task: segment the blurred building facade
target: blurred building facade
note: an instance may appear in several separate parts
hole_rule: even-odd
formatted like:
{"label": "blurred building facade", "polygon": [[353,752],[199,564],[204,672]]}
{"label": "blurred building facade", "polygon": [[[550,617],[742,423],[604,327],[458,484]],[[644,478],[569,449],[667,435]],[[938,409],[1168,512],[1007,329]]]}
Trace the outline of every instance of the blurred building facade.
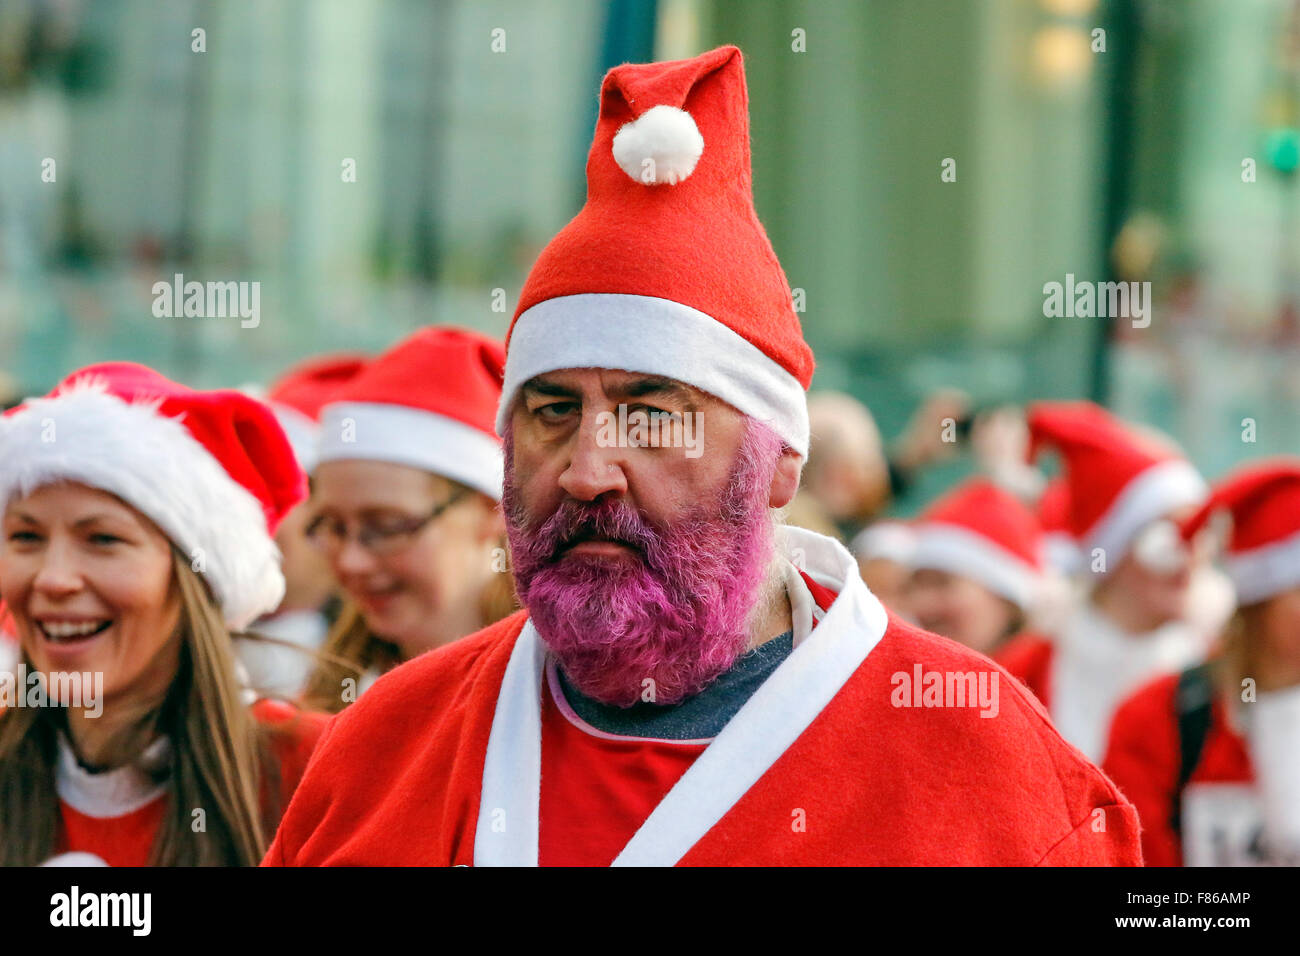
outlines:
{"label": "blurred building facade", "polygon": [[[582,203],[584,163],[602,70],[621,60],[688,56],[719,43],[738,43],[748,60],[757,207],[803,305],[805,328],[820,360],[816,384],[861,396],[891,434],[928,390],[955,384],[982,406],[1041,397],[1101,397],[1120,412],[1169,430],[1211,475],[1248,456],[1300,450],[1297,302],[1300,290],[1295,181],[1299,36],[1295,0],[564,0],[0,0],[0,367],[34,391],[90,360],[138,359],[202,386],[264,380],[301,355],[334,348],[380,349],[417,325],[438,321],[503,332],[532,257]],[[1148,329],[1124,320],[1045,317],[1043,285],[1066,278],[1150,280],[1156,300]],[[252,330],[229,318],[155,318],[151,286],[180,272],[188,280],[261,282],[261,324]]]}

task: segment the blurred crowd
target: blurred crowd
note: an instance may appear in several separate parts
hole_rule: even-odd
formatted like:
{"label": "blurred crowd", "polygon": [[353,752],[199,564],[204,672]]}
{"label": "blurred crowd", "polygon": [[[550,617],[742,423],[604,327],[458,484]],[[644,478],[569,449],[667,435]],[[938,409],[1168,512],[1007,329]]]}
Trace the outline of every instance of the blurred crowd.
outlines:
{"label": "blurred crowd", "polygon": [[[1300,458],[1256,462],[1208,486],[1169,439],[1084,401],[976,410],[960,392],[943,391],[924,400],[899,439],[886,443],[867,408],[846,393],[814,392],[809,397],[811,451],[785,521],[838,538],[850,547],[865,582],[893,614],[995,659],[1032,690],[1063,737],[1107,771],[1140,811],[1147,864],[1293,864],[1300,837]],[[428,327],[379,355],[314,356],[269,385],[224,393],[196,393],[138,366],[110,362],[80,374],[113,383],[143,375],[156,391],[171,389],[192,421],[199,405],[222,405],[211,428],[243,431],[233,446],[214,440],[231,477],[249,447],[282,441],[292,461],[278,467],[309,476],[309,494],[277,515],[273,541],[282,558],[283,594],[246,621],[225,619],[207,653],[228,657],[238,688],[191,664],[183,697],[200,712],[161,716],[188,724],[231,719],[220,703],[255,701],[256,722],[281,732],[279,775],[298,773],[326,715],[349,707],[385,670],[500,621],[516,609],[491,437],[504,355],[501,343],[464,330]],[[0,587],[6,603],[0,651],[9,670],[103,669],[108,693],[143,668],[158,670],[155,695],[176,702],[181,663],[158,658],[168,587],[136,594],[113,565],[116,553],[167,527],[168,514],[139,482],[120,484],[93,468],[41,475],[9,464]],[[85,793],[63,799],[64,827],[52,826],[53,804],[22,758],[15,717],[33,715],[10,702],[0,726],[0,804],[6,812],[3,858],[11,864],[58,852],[95,815],[97,800],[117,789],[143,800],[161,784],[105,780],[137,766],[114,767],[131,744],[71,717],[47,757],[82,777]],[[891,506],[925,468],[967,457],[974,473],[907,520],[889,517]],[[79,657],[74,648],[99,615],[130,632],[106,652]],[[256,863],[254,812],[231,809],[230,849],[237,861]],[[130,861],[204,862],[183,852],[182,820],[168,848],[140,849]],[[137,432],[108,469],[159,468]],[[181,614],[221,619],[223,598],[198,586]],[[208,757],[230,773],[247,772],[253,757],[235,747]],[[185,576],[187,542],[174,538],[159,548],[181,553],[177,569],[163,559],[164,577]],[[16,840],[13,815],[47,804]],[[9,401],[11,416],[50,400]]]}

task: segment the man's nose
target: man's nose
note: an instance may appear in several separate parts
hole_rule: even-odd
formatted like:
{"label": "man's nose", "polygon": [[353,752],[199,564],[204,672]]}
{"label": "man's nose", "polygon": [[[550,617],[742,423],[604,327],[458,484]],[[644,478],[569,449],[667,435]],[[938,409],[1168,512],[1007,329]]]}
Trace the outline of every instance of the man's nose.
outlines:
{"label": "man's nose", "polygon": [[623,456],[626,450],[603,443],[598,439],[603,430],[597,428],[596,415],[584,415],[583,421],[573,438],[568,466],[560,476],[559,484],[568,495],[578,501],[593,501],[604,494],[624,495],[628,489]]}

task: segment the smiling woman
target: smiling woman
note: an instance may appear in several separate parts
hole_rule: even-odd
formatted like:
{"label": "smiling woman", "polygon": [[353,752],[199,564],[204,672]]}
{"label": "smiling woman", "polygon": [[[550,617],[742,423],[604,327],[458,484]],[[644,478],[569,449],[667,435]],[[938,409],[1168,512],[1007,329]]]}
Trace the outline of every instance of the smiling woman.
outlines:
{"label": "smiling woman", "polygon": [[513,587],[505,557],[504,524],[500,511],[502,453],[492,425],[499,398],[504,357],[501,344],[485,336],[456,328],[430,327],[415,333],[373,361],[323,409],[319,463],[312,474],[311,520],[306,534],[325,557],[349,602],[324,645],[321,664],[309,681],[305,698],[313,708],[338,712],[380,675],[399,663],[477,631],[515,610]]}
{"label": "smiling woman", "polygon": [[111,365],[82,370],[49,397],[28,402],[0,429],[0,592],[19,640],[23,665],[56,687],[60,673],[91,673],[103,684],[93,707],[52,698],[48,707],[11,709],[0,714],[0,864],[33,865],[61,852],[92,853],[111,865],[248,865],[261,857],[323,726],[323,719],[271,701],[249,702],[237,676],[230,633],[277,603],[283,584],[270,536],[278,519],[301,495],[302,477],[270,412],[239,393],[194,393],[140,366]]}

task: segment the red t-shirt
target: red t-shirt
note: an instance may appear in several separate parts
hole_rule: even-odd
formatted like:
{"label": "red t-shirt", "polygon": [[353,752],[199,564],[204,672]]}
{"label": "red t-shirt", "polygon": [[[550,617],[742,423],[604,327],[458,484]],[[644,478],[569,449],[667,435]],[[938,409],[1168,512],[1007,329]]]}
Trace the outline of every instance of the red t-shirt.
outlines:
{"label": "red t-shirt", "polygon": [[[538,862],[540,866],[609,866],[710,741],[706,740],[682,741],[611,735],[586,724],[564,701],[556,701],[548,671],[543,680]],[[836,595],[804,574],[803,578],[819,608],[827,609]]]}
{"label": "red t-shirt", "polygon": [[[97,817],[84,814],[60,799],[61,824],[56,853],[83,852],[98,856],[111,866],[148,866],[155,837],[167,806],[166,793],[125,815],[113,817]],[[327,715],[305,712],[279,701],[259,700],[252,705],[253,716],[263,724],[284,727],[289,733],[275,739],[274,752],[280,767],[280,805],[282,811],[287,806],[328,719]]]}

